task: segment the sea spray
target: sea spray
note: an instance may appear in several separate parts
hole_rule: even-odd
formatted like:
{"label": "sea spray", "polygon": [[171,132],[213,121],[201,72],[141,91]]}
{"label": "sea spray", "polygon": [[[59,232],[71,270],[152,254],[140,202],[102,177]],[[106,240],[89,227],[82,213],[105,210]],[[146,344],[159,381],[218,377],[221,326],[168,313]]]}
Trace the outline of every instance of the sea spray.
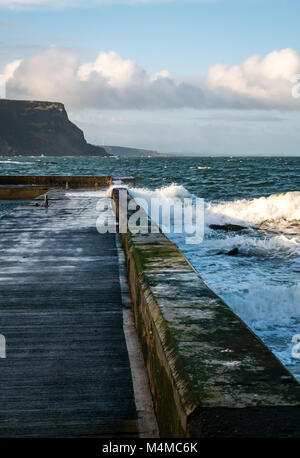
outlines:
{"label": "sea spray", "polygon": [[228,295],[228,299],[233,310],[249,325],[253,328],[263,331],[270,327],[285,327],[291,323],[291,320],[300,320],[300,284],[292,286],[272,285],[261,282],[253,283],[246,288],[241,289],[241,294],[235,296],[231,294]]}

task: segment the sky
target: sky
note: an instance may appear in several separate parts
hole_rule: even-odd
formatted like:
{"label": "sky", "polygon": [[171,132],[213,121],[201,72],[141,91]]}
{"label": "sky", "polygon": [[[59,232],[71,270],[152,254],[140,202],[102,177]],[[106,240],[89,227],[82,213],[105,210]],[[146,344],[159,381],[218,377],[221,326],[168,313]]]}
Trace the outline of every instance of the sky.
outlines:
{"label": "sky", "polygon": [[12,99],[32,99],[64,102],[71,120],[84,130],[87,140],[95,144],[120,145],[186,154],[213,155],[300,155],[300,43],[299,36],[300,2],[296,0],[65,0],[0,0],[0,71],[6,83],[6,97]]}

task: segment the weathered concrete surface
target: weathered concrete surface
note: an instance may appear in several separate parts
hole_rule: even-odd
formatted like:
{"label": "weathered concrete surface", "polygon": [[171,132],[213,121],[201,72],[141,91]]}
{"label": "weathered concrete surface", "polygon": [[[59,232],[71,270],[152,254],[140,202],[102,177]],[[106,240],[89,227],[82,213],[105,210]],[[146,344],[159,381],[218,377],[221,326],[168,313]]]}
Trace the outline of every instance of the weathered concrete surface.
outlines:
{"label": "weathered concrete surface", "polygon": [[[162,234],[134,234],[130,232],[121,236],[126,255],[131,294],[134,305],[136,325],[141,342],[149,376],[161,437],[300,437],[300,385],[264,344],[220,298],[210,290],[176,246]],[[116,202],[119,191],[115,190],[113,195]]]}
{"label": "weathered concrete surface", "polygon": [[123,325],[131,368],[133,385],[138,419],[139,433],[139,437],[144,438],[159,438],[159,431],[157,421],[155,415],[146,367],[145,366],[141,347],[136,330],[132,304],[128,283],[126,265],[124,252],[119,235],[120,234],[116,234],[116,243],[118,251],[119,263],[119,270],[121,291],[123,306]]}
{"label": "weathered concrete surface", "polygon": [[137,420],[129,361],[123,329],[123,310],[120,287],[118,257],[114,234],[100,235],[96,229],[96,204],[99,198],[83,197],[71,191],[59,190],[49,192],[49,208],[34,205],[43,202],[42,197],[30,204],[18,208],[0,219],[0,333],[6,337],[7,349],[7,359],[0,359],[0,437],[29,437],[134,436],[138,435]]}

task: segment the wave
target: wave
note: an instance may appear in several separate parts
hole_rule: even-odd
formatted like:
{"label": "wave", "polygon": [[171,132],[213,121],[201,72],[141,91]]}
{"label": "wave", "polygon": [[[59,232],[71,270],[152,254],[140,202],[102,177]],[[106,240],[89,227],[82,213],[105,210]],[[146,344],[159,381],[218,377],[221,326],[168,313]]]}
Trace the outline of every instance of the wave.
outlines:
{"label": "wave", "polygon": [[[264,230],[268,232],[280,233],[295,235],[300,234],[300,192],[296,191],[280,194],[275,194],[268,197],[262,197],[248,200],[246,199],[222,202],[205,202],[205,222],[206,226],[213,224],[226,224],[233,223]],[[167,200],[190,198],[196,198],[184,186],[173,183],[171,185],[151,190],[147,188],[129,188],[133,197],[143,198],[148,201],[152,198],[156,198],[160,199],[162,203]]]}
{"label": "wave", "polygon": [[210,203],[206,205],[206,221],[209,223],[231,223],[233,222],[257,227],[290,229],[298,231],[300,226],[300,192],[296,191],[279,194],[275,194],[268,197],[262,197],[248,200],[244,199],[230,202]]}
{"label": "wave", "polygon": [[240,234],[228,235],[228,234],[223,238],[210,238],[205,241],[205,247],[214,254],[221,251],[228,252],[237,247],[239,251],[239,256],[255,257],[259,257],[261,258],[270,256],[275,257],[293,258],[299,256],[300,256],[300,241],[294,238],[289,238],[283,234],[275,237],[256,237],[251,234]]}
{"label": "wave", "polygon": [[[215,232],[208,229],[210,224],[223,224],[234,223],[252,227],[261,230],[267,229],[267,234],[256,237],[257,232],[252,231],[242,234],[215,234],[213,244],[221,250],[238,247],[241,255],[248,256],[264,256],[271,253],[287,256],[300,255],[300,192],[289,192],[283,194],[279,194],[247,200],[240,200],[214,203],[210,202],[205,203],[205,211],[204,218],[207,232]],[[136,198],[144,198],[149,205],[151,198],[158,198],[162,204],[166,202],[172,204],[176,199],[195,198],[184,186],[173,183],[171,185],[151,190],[147,188],[130,188],[130,193]],[[151,205],[147,209],[151,214]],[[273,233],[277,237],[269,237]]]}
{"label": "wave", "polygon": [[233,309],[247,324],[256,329],[265,329],[269,327],[285,326],[291,324],[291,320],[300,318],[300,284],[293,286],[277,286],[267,285],[263,283],[257,283],[251,285],[247,290],[237,294],[232,295],[228,301]]}
{"label": "wave", "polygon": [[[152,219],[163,231],[169,235],[173,233],[182,232],[183,210],[182,201],[187,198],[191,200],[185,202],[185,215],[189,214],[189,218],[184,223],[184,229],[187,234],[193,233],[195,229],[193,226],[193,219],[194,211],[192,203],[192,199],[196,197],[189,193],[187,189],[184,186],[173,183],[171,185],[151,190],[144,188],[130,188],[130,193],[134,198],[138,205],[144,208],[144,209]],[[157,204],[159,202],[160,211],[158,211]]]}
{"label": "wave", "polygon": [[156,190],[150,190],[146,188],[130,188],[130,193],[135,197],[139,197],[147,199],[156,198],[163,199],[167,199],[184,198],[191,197],[191,195],[184,186],[173,183],[171,185],[155,189]]}
{"label": "wave", "polygon": [[[275,228],[277,222],[279,227],[298,229],[300,224],[300,192],[296,191],[279,194],[275,194],[268,197],[261,197],[247,200],[247,199],[219,202],[207,202],[205,205],[205,219],[207,224],[217,223],[221,224],[232,223],[238,223],[256,227],[269,227],[273,225]],[[154,198],[167,199],[195,197],[183,186],[173,183],[171,185],[151,190],[147,188],[130,188],[131,194],[135,197],[143,197],[147,199]]]}
{"label": "wave", "polygon": [[211,169],[211,166],[190,166],[189,169],[194,170],[198,169],[199,170]]}
{"label": "wave", "polygon": [[0,163],[7,164],[32,164],[32,162],[18,161],[7,160],[4,160],[0,161]]}
{"label": "wave", "polygon": [[[231,202],[223,202],[215,203],[209,202],[205,204],[205,213],[204,217],[207,235],[203,247],[206,253],[227,252],[238,247],[239,256],[266,258],[271,256],[277,258],[294,258],[300,256],[300,238],[290,234],[287,228],[291,228],[297,232],[297,227],[295,223],[295,217],[300,230],[300,192],[288,192],[288,193],[248,200],[244,199]],[[166,202],[171,205],[176,199],[195,198],[184,186],[173,183],[171,185],[151,190],[147,188],[130,188],[131,195],[138,200],[143,198],[146,204],[145,206],[142,201],[137,202],[151,215],[151,207],[150,202],[152,198],[159,199],[162,205]],[[267,235],[251,230],[244,233],[222,233],[209,230],[208,226],[213,223],[221,224],[228,223],[238,223],[244,225],[262,228],[267,227],[268,231]],[[269,231],[273,228],[279,228],[284,229],[284,233],[274,233],[272,237]],[[183,239],[177,234],[179,246],[183,243]],[[156,223],[161,225],[161,221],[152,215]],[[171,217],[171,225],[175,225],[177,221]],[[265,222],[269,220],[269,227]],[[185,207],[186,211],[191,204]],[[269,219],[272,214],[273,220]]]}

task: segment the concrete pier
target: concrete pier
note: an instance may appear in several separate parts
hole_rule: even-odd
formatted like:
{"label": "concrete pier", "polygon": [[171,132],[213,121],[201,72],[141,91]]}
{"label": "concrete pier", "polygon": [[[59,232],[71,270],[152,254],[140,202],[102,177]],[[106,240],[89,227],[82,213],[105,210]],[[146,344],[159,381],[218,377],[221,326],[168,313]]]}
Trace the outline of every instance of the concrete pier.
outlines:
{"label": "concrete pier", "polygon": [[0,359],[0,437],[135,437],[139,435],[138,418],[128,354],[123,328],[123,317],[124,305],[122,301],[119,273],[119,262],[115,234],[98,234],[95,223],[97,215],[96,205],[100,195],[86,197],[75,192],[58,189],[48,192],[49,208],[44,207],[42,197],[5,215],[0,221],[0,333],[6,337],[6,359]]}
{"label": "concrete pier", "polygon": [[[0,218],[0,332],[6,339],[6,358],[0,358],[0,437],[158,437],[157,419],[160,435],[164,437],[229,438],[278,438],[300,438],[300,384],[264,344],[227,305],[210,289],[176,246],[156,227],[157,233],[134,233],[129,230],[121,235],[112,233],[99,234],[96,227],[98,201],[107,197],[107,184],[123,181],[105,177],[88,177],[85,189],[81,190],[79,184],[85,184],[83,177],[0,177],[0,186],[19,189],[47,188],[48,206],[43,195]],[[133,211],[125,212],[116,205],[117,215],[124,221]],[[118,189],[114,189],[111,195],[118,205]],[[112,208],[104,214],[115,222]],[[154,223],[144,214],[149,226]]]}

